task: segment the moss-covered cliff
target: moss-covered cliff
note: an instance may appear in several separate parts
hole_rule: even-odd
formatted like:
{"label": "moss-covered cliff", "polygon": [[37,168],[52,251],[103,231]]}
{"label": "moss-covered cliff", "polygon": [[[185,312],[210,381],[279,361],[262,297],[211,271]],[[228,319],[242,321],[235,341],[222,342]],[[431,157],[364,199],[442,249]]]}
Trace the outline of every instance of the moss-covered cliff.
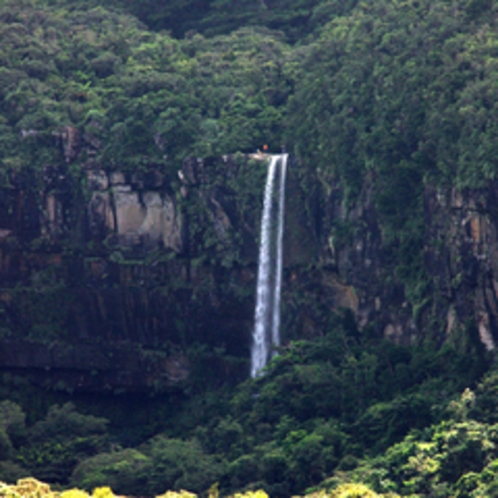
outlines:
{"label": "moss-covered cliff", "polygon": [[[2,192],[3,208],[1,221],[2,331],[2,368],[36,369],[44,373],[34,377],[37,381],[70,389],[163,389],[185,379],[189,371],[188,351],[205,346],[228,368],[232,356],[235,362],[223,377],[243,378],[246,373],[252,325],[262,191],[266,174],[266,157],[237,155],[220,158],[186,160],[175,181],[170,183],[156,167],[132,174],[96,169],[71,170],[72,163],[46,167],[29,175],[12,175]],[[290,169],[288,188],[293,200],[287,214],[287,245],[293,249],[286,253],[286,267],[291,268],[310,264],[315,259],[314,236],[305,213],[305,196],[300,186],[298,166],[295,162]],[[74,146],[72,152],[76,158],[83,152]],[[70,132],[79,137],[77,129]]]}

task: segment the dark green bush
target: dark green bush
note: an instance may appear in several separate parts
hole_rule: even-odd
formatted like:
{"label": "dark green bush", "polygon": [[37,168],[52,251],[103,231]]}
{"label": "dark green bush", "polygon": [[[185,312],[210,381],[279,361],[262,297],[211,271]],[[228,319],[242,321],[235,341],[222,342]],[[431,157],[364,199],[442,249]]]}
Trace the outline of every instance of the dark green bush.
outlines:
{"label": "dark green bush", "polygon": [[38,443],[49,441],[63,440],[69,438],[85,437],[95,435],[105,434],[107,428],[108,420],[90,415],[84,415],[76,411],[75,405],[69,402],[61,406],[57,405],[51,406],[45,418],[32,426],[29,430],[29,437],[31,442]]}
{"label": "dark green bush", "polygon": [[177,439],[171,439],[161,436],[157,436],[139,448],[149,458],[149,464],[146,469],[147,483],[145,488],[148,494],[153,495],[159,494],[169,489],[179,490],[186,489],[199,493],[208,489],[214,482],[218,481],[223,471],[223,466],[216,457],[205,454],[195,441],[184,441]]}
{"label": "dark green bush", "polygon": [[115,492],[120,494],[123,493],[135,495],[142,495],[147,484],[147,470],[150,465],[150,459],[136,449],[126,449],[107,453],[103,453],[87,459],[78,464],[71,476],[71,485],[91,491],[96,487],[109,486]]}

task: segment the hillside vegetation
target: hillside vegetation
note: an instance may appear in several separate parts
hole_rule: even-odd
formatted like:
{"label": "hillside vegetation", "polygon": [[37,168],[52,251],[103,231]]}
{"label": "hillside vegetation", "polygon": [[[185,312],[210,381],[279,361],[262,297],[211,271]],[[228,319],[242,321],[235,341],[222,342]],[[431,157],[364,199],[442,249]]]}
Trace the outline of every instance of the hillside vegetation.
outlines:
{"label": "hillside vegetation", "polygon": [[[375,178],[374,198],[385,237],[408,300],[415,309],[431,298],[431,277],[423,269],[424,226],[422,196],[425,185],[477,188],[496,178],[498,171],[498,6],[487,0],[266,1],[148,1],[4,0],[0,7],[0,184],[8,189],[14,177],[31,174],[51,164],[67,163],[75,176],[87,165],[129,172],[155,167],[173,180],[186,155],[212,156],[238,151],[251,152],[267,144],[272,152],[285,148],[297,156],[305,178],[336,179],[343,188],[346,207],[358,197],[365,175]],[[108,485],[118,494],[154,496],[171,489],[205,493],[217,482],[222,494],[263,488],[273,497],[310,493],[314,496],[419,496],[472,498],[498,493],[497,377],[491,357],[471,334],[473,324],[441,346],[427,333],[425,341],[403,349],[380,339],[373,326],[359,330],[350,315],[334,316],[317,305],[323,336],[313,341],[295,341],[284,348],[263,377],[230,387],[215,388],[201,381],[174,398],[153,402],[133,399],[106,409],[98,401],[51,395],[41,403],[35,390],[14,379],[3,378],[0,407],[0,480],[11,482],[29,475],[65,488],[76,486],[88,491]],[[86,155],[70,158],[61,138],[67,126],[78,128],[87,144]]]}

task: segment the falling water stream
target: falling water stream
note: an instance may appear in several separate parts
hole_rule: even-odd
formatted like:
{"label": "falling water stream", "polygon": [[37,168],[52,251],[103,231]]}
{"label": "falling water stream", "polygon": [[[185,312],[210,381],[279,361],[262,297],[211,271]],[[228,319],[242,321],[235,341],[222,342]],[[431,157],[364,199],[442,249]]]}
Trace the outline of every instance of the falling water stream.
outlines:
{"label": "falling water stream", "polygon": [[272,155],[268,168],[268,174],[265,188],[263,210],[261,224],[261,237],[259,253],[257,285],[255,319],[251,357],[251,377],[257,377],[270,359],[276,353],[274,349],[280,345],[280,305],[282,274],[284,218],[285,204],[285,184],[288,154]]}

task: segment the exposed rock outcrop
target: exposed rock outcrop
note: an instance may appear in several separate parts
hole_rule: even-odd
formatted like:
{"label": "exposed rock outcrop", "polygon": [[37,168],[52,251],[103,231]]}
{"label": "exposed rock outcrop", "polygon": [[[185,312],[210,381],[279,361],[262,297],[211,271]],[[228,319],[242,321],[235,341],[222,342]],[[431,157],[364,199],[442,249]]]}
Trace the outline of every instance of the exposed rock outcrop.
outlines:
{"label": "exposed rock outcrop", "polygon": [[[77,173],[66,166],[48,167],[34,175],[12,177],[12,188],[2,190],[0,197],[0,331],[4,354],[0,358],[0,369],[40,372],[34,376],[46,385],[75,389],[99,390],[105,385],[117,390],[166,389],[183,382],[192,369],[187,360],[187,351],[200,345],[210,352],[213,367],[224,360],[216,357],[214,350],[224,350],[226,356],[248,360],[253,316],[261,196],[266,163],[239,156],[186,160],[177,184],[152,166],[147,172],[131,174],[105,170],[90,162]],[[293,250],[288,252],[288,264],[309,261],[314,256],[308,240],[298,234],[310,232],[303,224],[302,208],[290,208],[289,222],[295,224]],[[64,150],[69,163],[77,156],[79,143],[74,136],[71,149],[70,131],[66,130]],[[224,374],[235,379],[245,375],[248,365],[240,360],[234,370],[225,361]],[[292,188],[302,201],[304,197],[295,178]],[[181,358],[181,366],[173,373],[176,358]],[[98,360],[112,355],[113,361]]]}
{"label": "exposed rock outcrop", "polygon": [[[232,155],[219,158],[188,158],[180,171],[161,171],[156,165],[141,173],[107,171],[90,161],[78,170],[65,165],[46,167],[43,171],[14,175],[0,193],[0,369],[27,373],[46,386],[77,390],[162,390],[181,385],[195,373],[191,351],[201,351],[218,377],[236,380],[247,375],[254,307],[260,215],[266,169],[265,156]],[[462,330],[472,330],[489,351],[496,347],[498,308],[498,233],[496,222],[498,184],[490,184],[486,189],[464,192],[427,187],[424,194],[425,240],[421,264],[429,279],[425,302],[412,304],[398,275],[375,205],[375,177],[367,177],[356,201],[346,207],[340,184],[321,175],[308,175],[291,159],[288,174],[282,305],[283,341],[326,334],[331,312],[349,308],[360,329],[368,327],[396,343],[407,344],[437,328],[441,342]],[[66,130],[64,150],[68,163],[79,156],[82,141]]]}
{"label": "exposed rock outcrop", "polygon": [[440,316],[446,319],[446,329],[449,334],[456,327],[467,323],[476,326],[481,340],[487,350],[493,350],[498,336],[497,322],[498,316],[498,228],[496,223],[498,207],[498,183],[492,182],[487,188],[462,192],[455,189],[444,191],[428,188],[425,193],[427,233],[426,265],[433,278],[435,287],[442,298],[437,310]]}
{"label": "exposed rock outcrop", "polygon": [[427,273],[427,297],[416,310],[406,297],[404,285],[396,275],[396,266],[400,263],[393,258],[385,239],[374,201],[375,178],[366,177],[360,197],[348,210],[344,208],[341,189],[332,182],[324,186],[324,206],[320,231],[322,246],[322,261],[332,263],[341,279],[353,290],[357,301],[348,305],[355,313],[360,328],[374,323],[389,339],[401,344],[410,344],[422,335],[436,332],[442,342],[453,333],[474,327],[486,349],[493,350],[498,336],[498,235],[496,221],[498,206],[498,183],[490,183],[487,188],[462,192],[453,188],[444,190],[426,186],[423,197],[425,233],[423,248],[422,270]]}

